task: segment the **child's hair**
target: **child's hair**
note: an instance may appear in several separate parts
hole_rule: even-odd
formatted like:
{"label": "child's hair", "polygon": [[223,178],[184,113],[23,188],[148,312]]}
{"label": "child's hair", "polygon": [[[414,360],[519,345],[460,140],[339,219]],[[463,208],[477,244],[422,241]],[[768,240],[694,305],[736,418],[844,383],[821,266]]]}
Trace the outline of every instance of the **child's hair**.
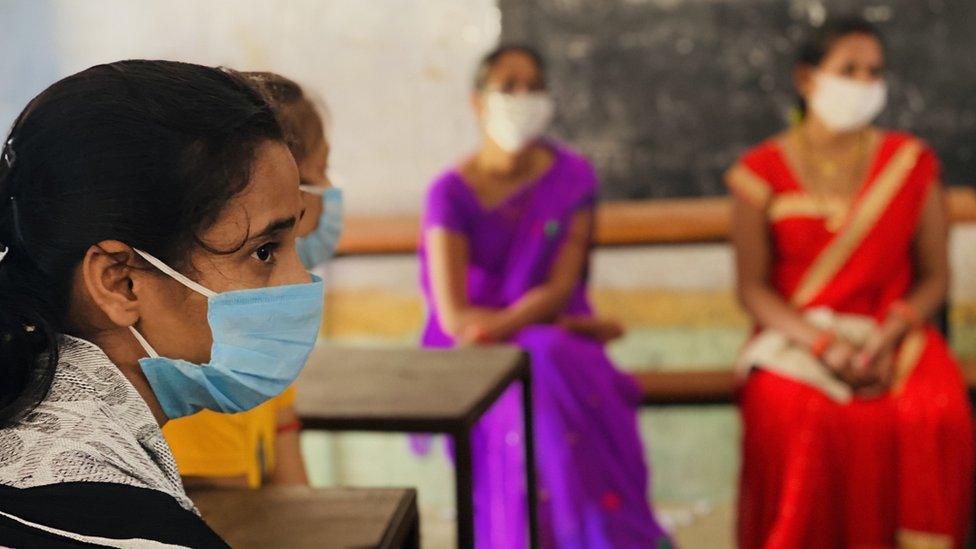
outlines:
{"label": "child's hair", "polygon": [[320,140],[325,138],[325,129],[323,119],[316,105],[296,82],[278,74],[270,72],[244,72],[245,77],[264,95],[276,114],[285,135],[286,142],[296,161],[300,163],[306,159]]}

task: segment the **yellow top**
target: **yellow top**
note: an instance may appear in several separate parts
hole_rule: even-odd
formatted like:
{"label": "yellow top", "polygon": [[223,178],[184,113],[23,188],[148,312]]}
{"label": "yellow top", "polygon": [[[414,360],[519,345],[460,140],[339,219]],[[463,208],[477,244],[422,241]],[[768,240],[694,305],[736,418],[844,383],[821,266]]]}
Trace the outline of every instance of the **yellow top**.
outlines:
{"label": "yellow top", "polygon": [[277,412],[294,404],[296,390],[292,387],[277,397],[249,411],[235,414],[225,414],[209,411],[204,411],[187,417],[169,421],[162,430],[175,456],[180,473],[184,476],[217,477],[233,477],[246,476],[249,487],[256,488],[261,486],[263,477],[273,471],[275,464],[275,442],[277,434]]}

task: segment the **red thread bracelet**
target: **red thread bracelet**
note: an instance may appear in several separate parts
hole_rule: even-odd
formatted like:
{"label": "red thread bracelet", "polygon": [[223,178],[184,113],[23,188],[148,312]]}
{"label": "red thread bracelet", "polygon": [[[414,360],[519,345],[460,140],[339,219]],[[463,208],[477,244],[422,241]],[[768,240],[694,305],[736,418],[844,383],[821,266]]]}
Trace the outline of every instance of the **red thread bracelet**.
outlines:
{"label": "red thread bracelet", "polygon": [[487,328],[480,325],[474,325],[469,330],[470,337],[475,343],[482,344],[489,344],[494,343],[494,339]]}
{"label": "red thread bracelet", "polygon": [[907,323],[912,328],[916,328],[921,326],[924,324],[924,320],[921,316],[916,308],[907,302],[899,299],[891,304],[889,310],[889,314],[893,315]]}
{"label": "red thread bracelet", "polygon": [[294,431],[300,431],[302,428],[302,422],[299,420],[294,420],[294,421],[278,425],[276,429],[277,433],[282,433]]}

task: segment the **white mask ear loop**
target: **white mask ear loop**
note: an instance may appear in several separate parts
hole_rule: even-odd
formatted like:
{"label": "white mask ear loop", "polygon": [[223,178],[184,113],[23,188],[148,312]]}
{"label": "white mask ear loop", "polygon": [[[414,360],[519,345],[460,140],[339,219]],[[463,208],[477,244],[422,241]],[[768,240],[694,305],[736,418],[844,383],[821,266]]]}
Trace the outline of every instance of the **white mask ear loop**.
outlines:
{"label": "white mask ear loop", "polygon": [[[216,293],[197,283],[171,268],[163,262],[150,254],[134,248],[134,251],[155,267],[191,290],[196,292],[208,298],[215,296]],[[129,326],[130,331],[139,343],[152,359],[160,356],[143,336],[136,330],[134,326]]]}
{"label": "white mask ear loop", "polygon": [[173,269],[160,260],[150,254],[134,248],[134,251],[151,264],[158,269],[190,289],[208,298],[215,296],[216,293],[197,283]]}
{"label": "white mask ear loop", "polygon": [[147,353],[150,358],[158,358],[159,354],[155,350],[135,328],[134,326],[129,326],[129,330]]}
{"label": "white mask ear loop", "polygon": [[300,191],[319,196],[323,196],[327,188],[310,185],[299,185]]}

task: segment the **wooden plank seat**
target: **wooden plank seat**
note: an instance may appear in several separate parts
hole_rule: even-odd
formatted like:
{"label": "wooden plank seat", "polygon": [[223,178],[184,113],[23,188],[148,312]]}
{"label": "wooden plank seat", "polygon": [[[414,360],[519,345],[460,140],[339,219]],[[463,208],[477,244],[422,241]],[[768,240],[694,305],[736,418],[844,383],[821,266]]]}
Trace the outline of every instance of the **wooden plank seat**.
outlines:
{"label": "wooden plank seat", "polygon": [[[737,383],[731,367],[716,368],[702,369],[698,368],[683,370],[676,369],[645,371],[637,371],[634,375],[643,393],[643,406],[704,405],[733,405]],[[960,365],[969,391],[971,401],[976,402],[976,361],[962,361]]]}
{"label": "wooden plank seat", "polygon": [[[597,223],[595,242],[596,246],[614,246],[680,244],[711,242],[722,242],[728,240],[731,215],[731,200],[726,197],[668,199],[610,202],[601,203],[597,208]],[[416,252],[419,234],[419,216],[407,214],[383,215],[351,215],[347,217],[338,251],[342,255],[412,254]],[[976,222],[976,191],[968,187],[951,187],[946,190],[951,223]]]}

